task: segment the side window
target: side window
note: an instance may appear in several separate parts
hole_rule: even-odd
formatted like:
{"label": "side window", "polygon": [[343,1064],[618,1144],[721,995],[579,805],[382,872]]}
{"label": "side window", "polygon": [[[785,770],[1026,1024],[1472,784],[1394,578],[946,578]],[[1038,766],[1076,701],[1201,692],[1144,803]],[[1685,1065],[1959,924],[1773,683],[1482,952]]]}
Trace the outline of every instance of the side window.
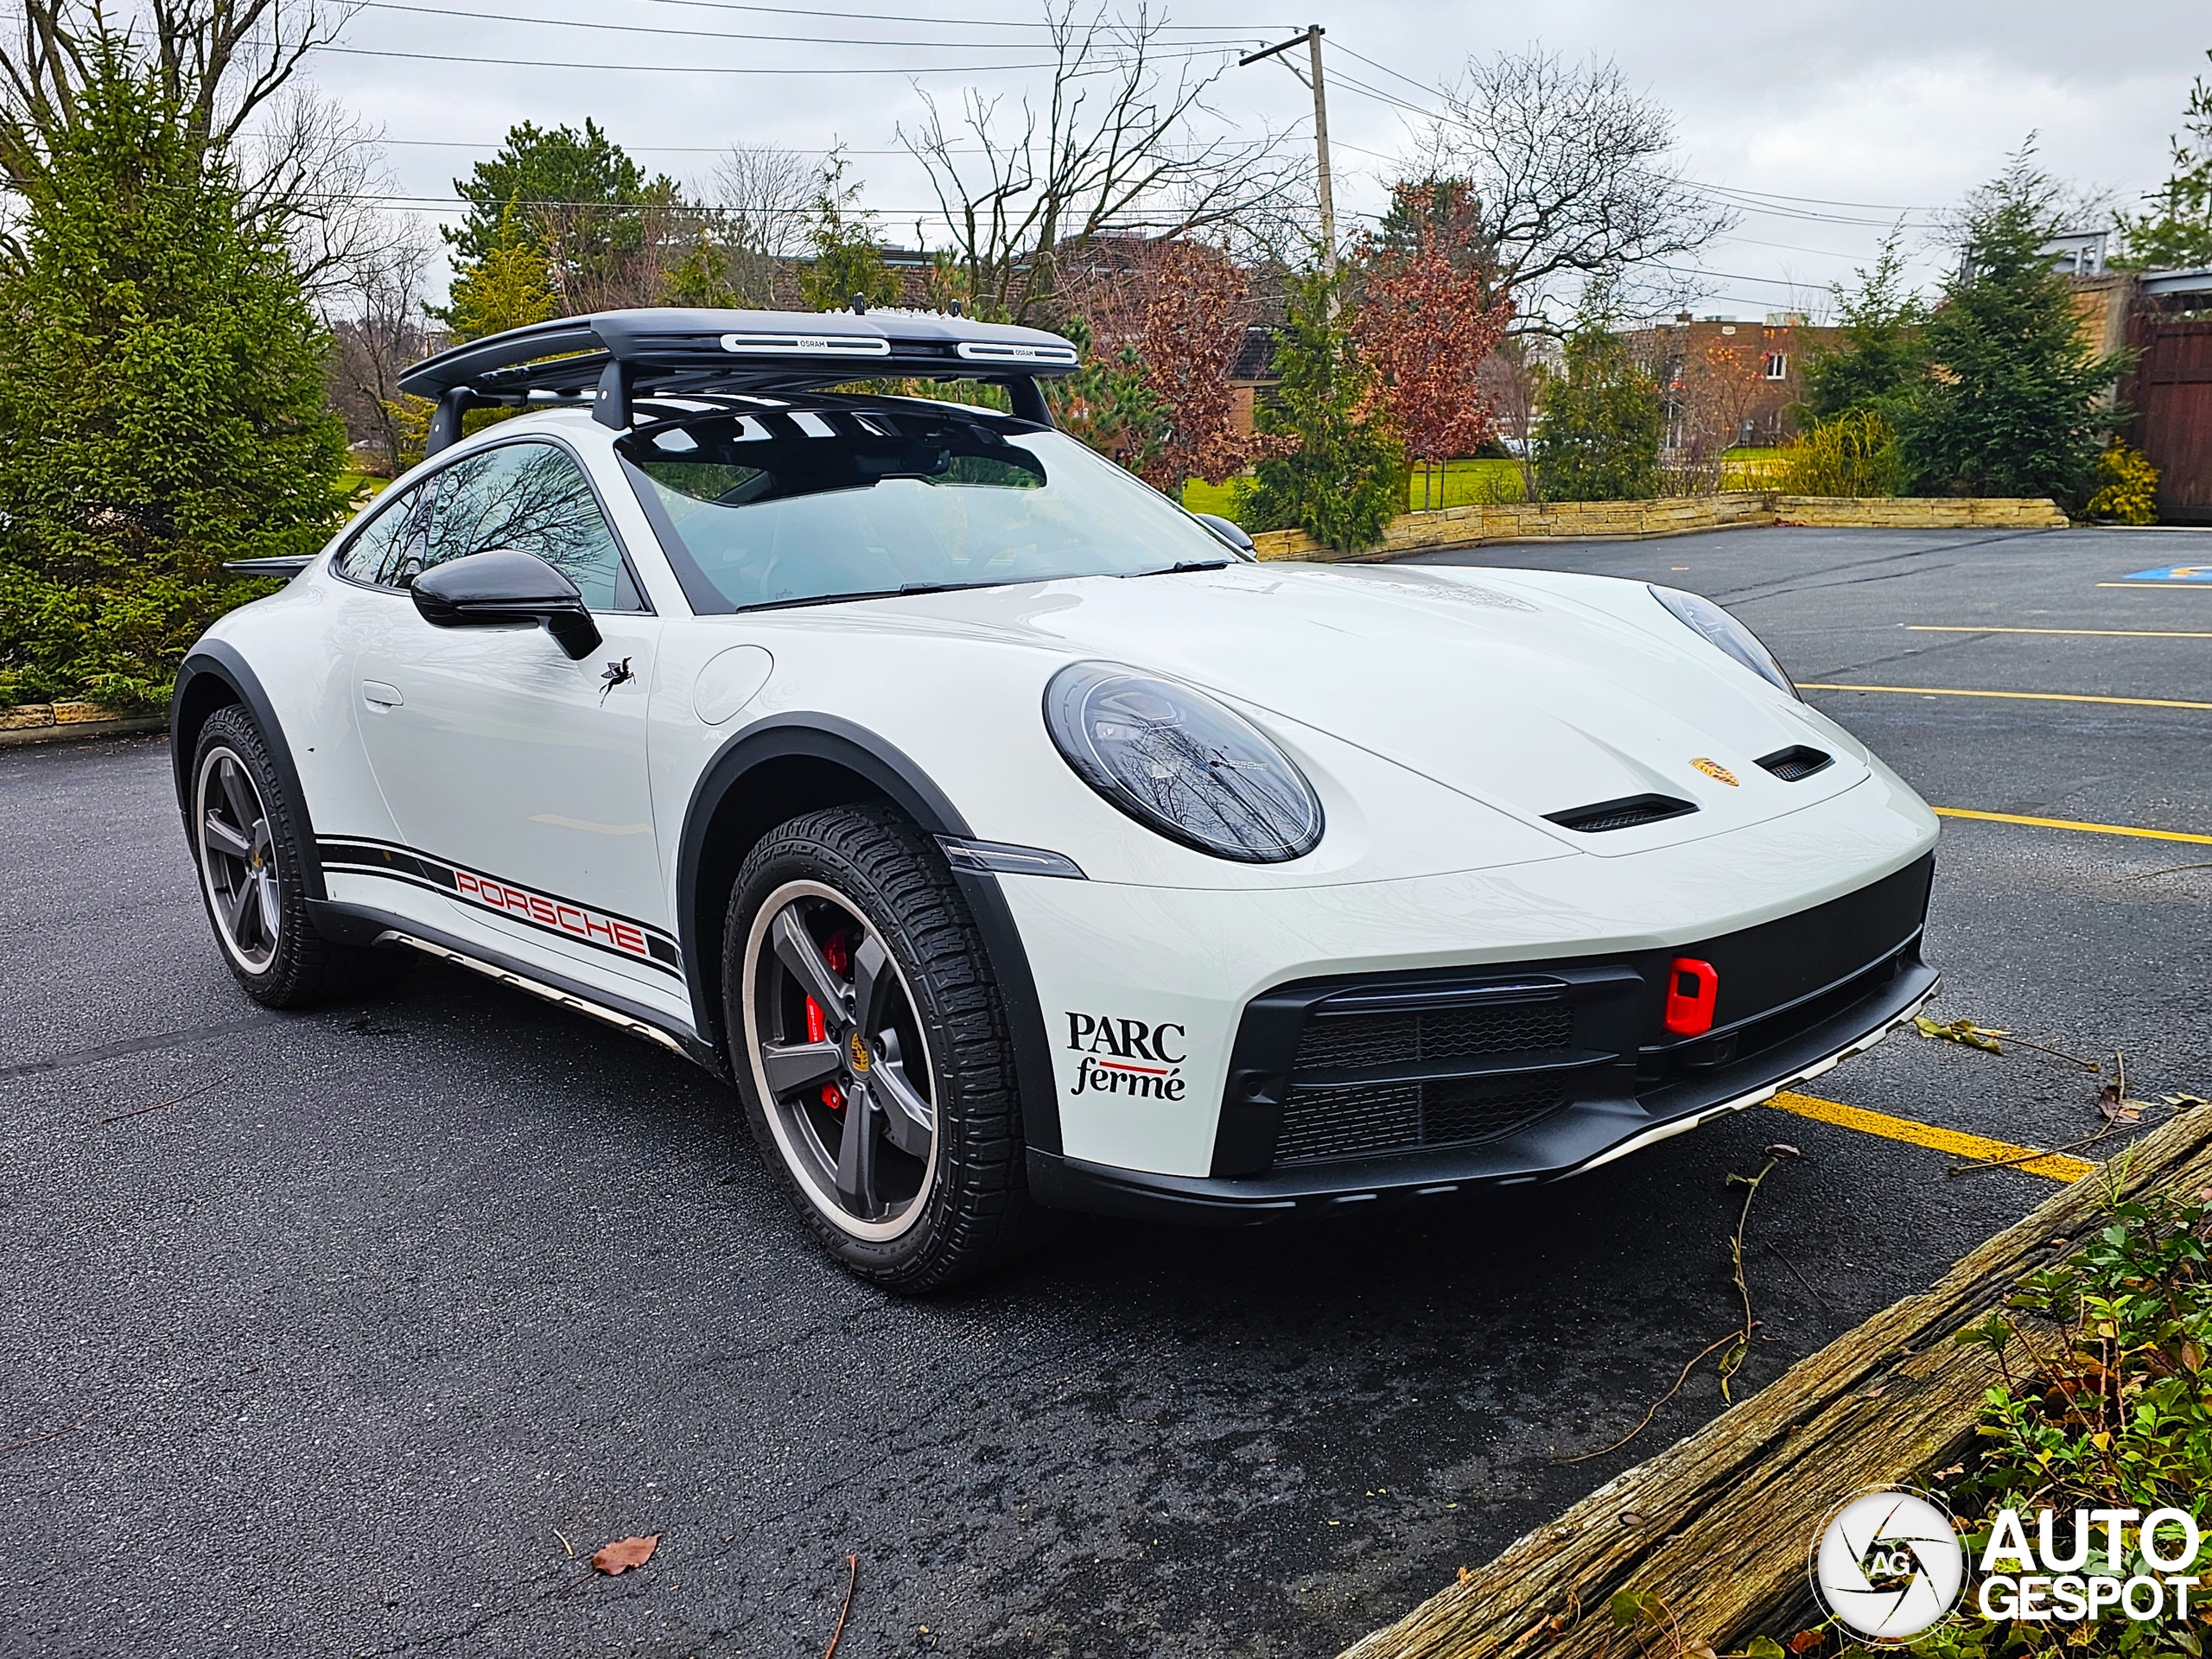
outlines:
{"label": "side window", "polygon": [[562,571],[577,586],[588,608],[599,611],[637,611],[645,607],[622,562],[619,548],[580,464],[564,450],[550,444],[524,442],[495,447],[469,456],[442,470],[435,512],[418,563],[404,575],[459,557],[499,548],[531,553]]}
{"label": "side window", "polygon": [[434,477],[378,503],[376,513],[334,561],[334,569],[349,579],[368,584],[397,585],[401,579],[397,574],[411,555],[417,555],[428,525],[437,480]]}

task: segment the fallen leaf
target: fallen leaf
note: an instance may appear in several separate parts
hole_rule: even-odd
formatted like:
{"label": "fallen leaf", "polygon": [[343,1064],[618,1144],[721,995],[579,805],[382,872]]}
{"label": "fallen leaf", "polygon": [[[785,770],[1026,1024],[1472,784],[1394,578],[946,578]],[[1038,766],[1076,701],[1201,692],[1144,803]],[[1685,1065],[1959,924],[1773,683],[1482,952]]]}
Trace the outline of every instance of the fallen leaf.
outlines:
{"label": "fallen leaf", "polygon": [[2009,1031],[1979,1027],[1964,1018],[1944,1024],[1916,1014],[1914,1019],[1915,1028],[1924,1037],[1949,1040],[1997,1054],[2004,1052],[1998,1039],[2012,1035]]}
{"label": "fallen leaf", "polygon": [[1764,1147],[1763,1155],[1770,1159],[1798,1159],[1803,1157],[1801,1150],[1794,1146],[1785,1143],[1774,1143]]}
{"label": "fallen leaf", "polygon": [[1787,1644],[1792,1652],[1801,1655],[1820,1645],[1824,1638],[1822,1631],[1817,1629],[1807,1629],[1800,1631],[1791,1637]]}
{"label": "fallen leaf", "polygon": [[2177,1111],[2186,1110],[2212,1103],[2201,1096],[2184,1092],[2164,1095],[2161,1098],[2164,1103]]}
{"label": "fallen leaf", "polygon": [[597,1571],[612,1576],[643,1565],[652,1558],[657,1547],[659,1534],[634,1536],[610,1543],[594,1554],[590,1564]]}
{"label": "fallen leaf", "polygon": [[2100,1088],[2097,1103],[2101,1116],[2111,1122],[2129,1123],[2139,1122],[2143,1111],[2149,1109],[2151,1103],[2122,1096],[2118,1083],[2107,1083]]}

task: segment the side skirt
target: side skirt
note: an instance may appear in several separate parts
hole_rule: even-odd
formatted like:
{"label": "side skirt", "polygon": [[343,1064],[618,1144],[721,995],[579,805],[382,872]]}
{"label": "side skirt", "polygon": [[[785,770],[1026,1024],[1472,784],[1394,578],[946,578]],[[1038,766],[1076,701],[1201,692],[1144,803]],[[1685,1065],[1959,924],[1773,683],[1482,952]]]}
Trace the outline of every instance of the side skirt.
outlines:
{"label": "side skirt", "polygon": [[334,943],[359,947],[406,948],[455,964],[645,1039],[696,1064],[721,1079],[728,1080],[719,1055],[687,1027],[669,1015],[515,960],[474,942],[463,941],[414,920],[355,904],[328,900],[308,900],[308,910],[317,931]]}

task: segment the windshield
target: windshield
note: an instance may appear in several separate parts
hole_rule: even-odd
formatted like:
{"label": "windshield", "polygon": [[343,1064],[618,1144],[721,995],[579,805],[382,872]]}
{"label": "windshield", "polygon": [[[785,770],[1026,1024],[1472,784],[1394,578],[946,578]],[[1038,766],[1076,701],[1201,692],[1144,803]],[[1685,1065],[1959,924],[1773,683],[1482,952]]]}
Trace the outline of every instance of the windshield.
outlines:
{"label": "windshield", "polygon": [[721,612],[941,588],[1158,572],[1181,564],[1228,563],[1234,556],[1218,539],[1161,496],[1064,434],[1006,430],[981,412],[874,405],[719,414],[647,429],[618,446],[627,472],[661,534],[695,612]]}

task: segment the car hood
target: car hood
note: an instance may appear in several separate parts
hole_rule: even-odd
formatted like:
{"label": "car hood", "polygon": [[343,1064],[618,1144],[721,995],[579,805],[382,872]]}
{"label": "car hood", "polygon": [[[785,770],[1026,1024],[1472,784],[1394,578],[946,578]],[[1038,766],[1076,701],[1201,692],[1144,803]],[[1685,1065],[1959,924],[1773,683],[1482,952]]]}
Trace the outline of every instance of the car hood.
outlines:
{"label": "car hood", "polygon": [[[1720,832],[1808,806],[1864,779],[1868,771],[1855,744],[1680,624],[1637,583],[1540,572],[1264,563],[1145,578],[1094,578],[856,605],[844,615],[864,627],[998,638],[1077,658],[1107,659],[1179,679],[1237,703],[1297,747],[1299,726],[1317,728],[1540,827],[1581,851],[1624,855]],[[1544,822],[1548,815],[1649,792],[1692,801],[1698,812],[1618,831],[1584,835]],[[1821,772],[1789,784],[1761,769],[1758,759],[1803,744],[1834,756]]]}

